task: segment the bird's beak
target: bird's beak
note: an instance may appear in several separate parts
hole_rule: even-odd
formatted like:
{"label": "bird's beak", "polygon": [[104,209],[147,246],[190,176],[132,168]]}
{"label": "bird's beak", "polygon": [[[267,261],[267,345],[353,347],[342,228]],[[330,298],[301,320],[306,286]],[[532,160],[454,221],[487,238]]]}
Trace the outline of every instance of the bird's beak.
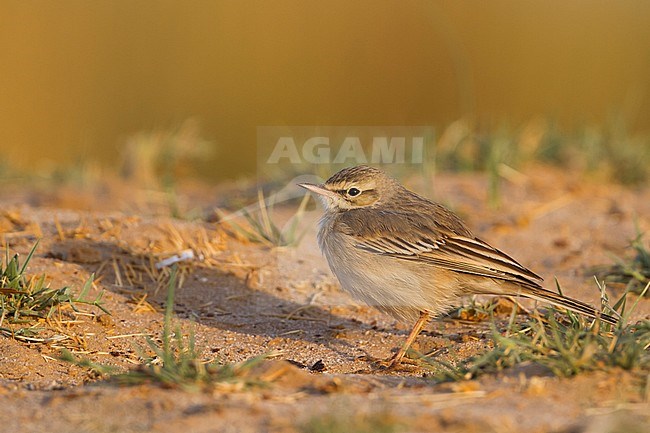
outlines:
{"label": "bird's beak", "polygon": [[300,183],[297,185],[319,195],[330,198],[335,199],[337,198],[337,194],[327,189],[324,185],[320,185],[308,183]]}

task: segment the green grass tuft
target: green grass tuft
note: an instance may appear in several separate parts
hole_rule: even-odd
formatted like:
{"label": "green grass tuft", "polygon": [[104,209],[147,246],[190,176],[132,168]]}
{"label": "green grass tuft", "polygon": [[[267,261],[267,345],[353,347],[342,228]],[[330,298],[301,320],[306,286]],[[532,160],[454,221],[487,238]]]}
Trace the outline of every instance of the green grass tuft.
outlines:
{"label": "green grass tuft", "polygon": [[169,282],[161,342],[157,343],[153,339],[147,338],[148,348],[153,355],[143,355],[143,363],[133,370],[125,373],[117,373],[114,368],[93,362],[84,358],[77,358],[68,351],[62,351],[60,359],[81,367],[90,369],[101,374],[107,374],[118,383],[124,385],[134,385],[144,383],[156,383],[166,387],[179,388],[192,391],[208,388],[218,383],[235,383],[244,387],[261,383],[263,382],[247,375],[248,371],[265,360],[267,356],[258,356],[243,362],[234,364],[214,362],[206,362],[201,359],[200,352],[196,347],[194,334],[191,330],[186,342],[179,326],[174,327],[173,322],[177,267],[173,266]]}
{"label": "green grass tuft", "polygon": [[265,357],[257,357],[239,364],[204,363],[201,359],[195,345],[194,333],[190,332],[187,343],[184,342],[180,328],[173,329],[173,322],[174,296],[176,281],[176,267],[173,268],[168,288],[161,345],[147,337],[148,348],[155,354],[146,358],[144,363],[136,370],[117,376],[118,381],[125,383],[136,383],[149,381],[162,384],[166,386],[178,386],[188,389],[198,388],[214,383],[235,380],[239,380],[242,373],[262,361]]}
{"label": "green grass tuft", "polygon": [[[516,323],[516,307],[512,312],[506,329],[500,332],[495,319],[491,323],[494,347],[482,355],[470,359],[458,365],[453,365],[434,359],[424,358],[434,369],[434,377],[440,380],[458,380],[472,378],[485,373],[492,373],[523,364],[536,364],[544,367],[551,373],[558,376],[571,376],[585,372],[617,367],[629,370],[647,371],[650,367],[650,321],[644,320],[634,323],[629,323],[629,316],[638,303],[640,298],[630,307],[626,304],[629,292],[625,292],[614,306],[610,306],[605,295],[604,286],[600,286],[605,312],[612,311],[618,312],[622,319],[618,325],[613,326],[598,320],[590,320],[570,312],[560,314],[552,308],[543,313],[533,312],[524,323]],[[643,290],[648,292],[649,284]]]}
{"label": "green grass tuft", "polygon": [[15,254],[10,258],[8,247],[5,254],[5,262],[4,269],[0,261],[0,332],[5,336],[25,341],[36,341],[32,339],[43,329],[35,325],[41,319],[48,319],[57,308],[63,305],[68,305],[75,311],[75,304],[90,304],[109,314],[107,310],[101,304],[102,293],[95,299],[91,300],[86,299],[88,291],[92,285],[94,277],[93,275],[87,280],[79,296],[74,296],[68,286],[58,289],[51,288],[45,282],[45,274],[38,277],[27,275],[27,267],[38,245],[36,241],[22,266],[19,262],[19,255]]}

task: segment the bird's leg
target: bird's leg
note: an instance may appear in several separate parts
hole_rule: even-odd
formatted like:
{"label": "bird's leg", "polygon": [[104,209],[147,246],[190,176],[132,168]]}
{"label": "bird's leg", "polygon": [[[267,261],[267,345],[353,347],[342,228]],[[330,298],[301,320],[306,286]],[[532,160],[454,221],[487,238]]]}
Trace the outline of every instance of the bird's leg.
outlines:
{"label": "bird's leg", "polygon": [[404,356],[408,350],[422,330],[427,324],[431,317],[430,313],[426,311],[420,311],[420,317],[416,322],[406,340],[395,356],[391,359],[388,368],[393,368],[397,366],[401,361]]}

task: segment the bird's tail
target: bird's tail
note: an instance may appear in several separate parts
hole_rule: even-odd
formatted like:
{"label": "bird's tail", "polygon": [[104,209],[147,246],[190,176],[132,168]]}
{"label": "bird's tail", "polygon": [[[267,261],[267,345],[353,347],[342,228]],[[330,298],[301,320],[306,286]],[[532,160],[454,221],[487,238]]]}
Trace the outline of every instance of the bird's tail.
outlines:
{"label": "bird's tail", "polygon": [[618,318],[600,311],[590,305],[583,302],[545,289],[540,287],[525,287],[520,290],[519,294],[529,298],[549,303],[595,319],[599,319],[607,323],[614,325],[618,324],[619,320]]}

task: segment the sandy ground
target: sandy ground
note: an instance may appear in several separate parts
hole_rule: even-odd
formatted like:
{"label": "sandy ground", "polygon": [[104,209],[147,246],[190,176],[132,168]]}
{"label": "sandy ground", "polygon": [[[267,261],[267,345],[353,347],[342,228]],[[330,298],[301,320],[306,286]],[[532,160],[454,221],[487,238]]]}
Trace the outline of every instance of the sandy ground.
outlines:
{"label": "sandy ground", "polygon": [[[410,327],[354,301],[341,291],[315,244],[316,225],[320,210],[312,205],[301,225],[308,231],[297,248],[270,248],[236,239],[214,222],[178,220],[165,215],[164,201],[154,194],[114,188],[98,190],[35,187],[27,191],[8,188],[1,193],[0,231],[11,251],[26,254],[37,238],[42,238],[28,271],[32,275],[45,274],[51,287],[72,286],[77,292],[93,272],[97,276],[88,298],[103,292],[103,304],[111,315],[91,306],[79,306],[77,313],[66,306],[51,317],[38,337],[47,341],[30,343],[3,337],[0,346],[0,430],[27,432],[216,432],[315,431],[314,419],[340,423],[339,427],[321,431],[396,431],[495,432],[649,432],[648,372],[602,371],[562,379],[532,369],[519,368],[456,383],[436,383],[426,368],[408,365],[393,373],[378,368],[376,360],[388,358],[401,343]],[[650,229],[650,188],[631,189],[604,184],[555,169],[534,168],[514,182],[504,182],[499,210],[488,209],[484,174],[438,175],[433,186],[433,197],[453,207],[481,237],[510,254],[551,282],[557,276],[567,294],[597,304],[598,292],[589,268],[612,261],[611,254],[624,255],[637,223],[642,232]],[[148,335],[155,340],[161,337],[167,270],[155,271],[151,263],[192,248],[199,259],[184,266],[175,306],[176,319],[185,335],[193,331],[204,358],[236,363],[268,352],[275,355],[249,374],[269,380],[266,385],[243,388],[240,383],[223,384],[210,391],[193,392],[154,385],[117,386],[90,371],[58,360],[61,347],[102,364],[126,370],[138,363]],[[417,347],[422,353],[437,349],[441,360],[454,362],[482,352],[491,344],[486,322],[470,323],[447,318],[436,321],[418,338]],[[210,221],[211,209],[236,195],[227,188],[210,189],[192,186],[178,194],[181,208],[200,208]],[[649,318],[650,301],[642,301],[634,319]],[[412,182],[411,188],[422,191],[422,182]],[[278,211],[286,214],[296,203]]]}

